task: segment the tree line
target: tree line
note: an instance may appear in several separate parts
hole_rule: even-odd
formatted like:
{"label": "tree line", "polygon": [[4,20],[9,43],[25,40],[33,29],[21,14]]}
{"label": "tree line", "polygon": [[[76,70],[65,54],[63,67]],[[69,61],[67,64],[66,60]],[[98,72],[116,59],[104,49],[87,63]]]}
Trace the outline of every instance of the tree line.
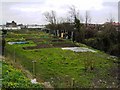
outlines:
{"label": "tree line", "polygon": [[66,18],[62,18],[58,20],[57,17],[56,12],[52,10],[53,11],[47,12],[46,12],[43,14],[48,22],[50,23],[46,25],[46,28],[49,28],[50,30],[49,32],[59,37],[61,37],[61,33],[64,33],[64,37],[63,38],[71,39],[74,42],[78,42],[83,43],[97,49],[104,51],[109,54],[114,55],[119,57],[120,55],[120,40],[119,42],[120,36],[120,26],[116,26],[112,24],[113,22],[113,17],[109,18],[109,22],[104,24],[98,25],[97,23],[95,26],[91,24],[91,26],[89,26],[90,22],[91,22],[91,18],[90,13],[91,12],[87,11],[86,10],[84,18],[85,23],[81,23],[83,22],[83,17],[82,19],[79,12],[80,11],[76,9],[75,6],[71,6],[69,9],[68,14],[70,15]]}

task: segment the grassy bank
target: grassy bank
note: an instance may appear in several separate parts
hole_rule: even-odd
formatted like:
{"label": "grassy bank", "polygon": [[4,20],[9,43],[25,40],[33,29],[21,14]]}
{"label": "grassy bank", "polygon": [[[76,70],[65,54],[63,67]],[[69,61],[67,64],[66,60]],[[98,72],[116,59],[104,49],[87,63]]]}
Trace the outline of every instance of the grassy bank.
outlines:
{"label": "grassy bank", "polygon": [[[29,31],[29,32],[22,33],[20,32],[12,32],[12,38],[11,36],[11,32],[9,32],[6,38],[6,41],[18,41],[22,39],[22,40],[26,40],[30,43],[24,44],[16,44],[12,45],[6,44],[6,57],[9,56],[10,56],[11,60],[15,60],[15,63],[17,63],[20,65],[21,65],[27,70],[34,74],[33,71],[33,63],[32,61],[36,60],[35,71],[37,80],[46,82],[50,82],[52,85],[52,86],[60,88],[71,87],[78,87],[82,88],[97,87],[99,88],[114,87],[114,88],[118,86],[118,82],[116,78],[117,74],[117,63],[115,63],[117,60],[118,59],[110,56],[111,55],[106,54],[103,52],[93,49],[97,52],[96,53],[88,52],[79,52],[77,53],[72,51],[66,50],[62,50],[59,46],[54,47],[53,43],[54,44],[57,44],[66,43],[70,45],[71,44],[76,44],[68,40],[61,39],[65,42],[56,41],[58,42],[53,42],[51,41],[56,39],[59,40],[59,38],[55,38],[51,35],[41,32]],[[51,45],[53,47],[47,48],[40,48],[26,50],[22,48],[24,47],[33,46],[39,45],[37,44],[42,43]],[[79,43],[79,47],[80,46],[88,47]],[[32,34],[28,34],[31,33],[32,32]]]}
{"label": "grassy bank", "polygon": [[21,70],[17,69],[16,69],[12,66],[11,65],[6,63],[6,62],[0,62],[1,63],[2,63],[2,89],[13,88],[24,88],[22,89],[27,88],[40,88],[44,87],[40,84],[32,84],[30,80],[31,79],[29,79],[23,74]]}

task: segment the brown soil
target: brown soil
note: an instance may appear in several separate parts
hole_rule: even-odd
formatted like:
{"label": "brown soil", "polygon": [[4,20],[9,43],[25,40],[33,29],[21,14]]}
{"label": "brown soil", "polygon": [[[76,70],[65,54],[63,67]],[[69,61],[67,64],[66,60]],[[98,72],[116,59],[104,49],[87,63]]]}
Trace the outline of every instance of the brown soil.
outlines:
{"label": "brown soil", "polygon": [[69,43],[54,43],[53,46],[56,47],[79,47],[77,45]]}
{"label": "brown soil", "polygon": [[38,44],[37,46],[33,46],[23,47],[24,50],[36,49],[45,48],[49,48],[53,47],[49,44]]}
{"label": "brown soil", "polygon": [[33,41],[34,43],[43,42],[45,40],[39,39],[34,39]]}
{"label": "brown soil", "polygon": [[57,40],[52,40],[52,42],[64,42],[64,40],[59,39]]}
{"label": "brown soil", "polygon": [[25,39],[26,41],[30,40],[34,40],[34,38],[27,38]]}
{"label": "brown soil", "polygon": [[24,50],[37,49],[43,48],[47,48],[60,47],[79,47],[77,45],[69,43],[55,43],[53,44],[38,44],[37,46],[33,46],[23,47]]}

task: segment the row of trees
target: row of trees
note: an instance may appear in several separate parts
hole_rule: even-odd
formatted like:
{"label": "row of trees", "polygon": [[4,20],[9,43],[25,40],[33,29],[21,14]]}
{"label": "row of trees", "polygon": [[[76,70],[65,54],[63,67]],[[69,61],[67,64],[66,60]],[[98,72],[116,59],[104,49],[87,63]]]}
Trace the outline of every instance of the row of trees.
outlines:
{"label": "row of trees", "polygon": [[101,30],[93,33],[93,37],[92,35],[91,38],[85,39],[84,43],[95,48],[106,52],[112,55],[119,56],[120,56],[120,40],[119,42],[120,36],[120,31],[116,29],[116,26],[114,26],[110,23],[107,24],[103,26],[105,27],[101,28]]}
{"label": "row of trees", "polygon": [[[80,18],[79,10],[76,9],[75,6],[73,6],[69,8],[69,18],[65,19],[57,20],[56,13],[55,11],[47,12],[44,13],[44,15],[46,19],[49,23],[46,27],[57,33],[57,29],[58,30],[60,35],[62,31],[63,32],[68,34],[67,35],[68,39],[72,39],[73,41],[74,43],[74,41],[84,43],[97,49],[102,50],[108,53],[113,55],[120,56],[120,43],[118,38],[120,38],[120,34],[119,29],[117,26],[112,25],[113,19],[113,17],[110,17],[109,19],[109,23],[107,23],[103,25],[97,25],[93,27],[89,27],[88,25],[90,25],[87,23],[90,23],[91,19],[89,11],[86,11],[85,14],[85,23],[86,24],[80,23],[84,21],[82,20],[84,19]],[[56,33],[55,35],[57,35]]]}
{"label": "row of trees", "polygon": [[[83,34],[83,30],[82,30],[83,28],[81,23],[83,20],[80,15],[79,12],[80,11],[76,9],[75,6],[71,6],[69,9],[68,14],[70,15],[66,18],[62,18],[58,20],[57,17],[56,12],[52,10],[53,11],[47,12],[45,12],[44,15],[46,19],[49,23],[46,27],[57,33],[57,30],[59,30],[59,33],[64,32],[64,33],[67,32],[68,39],[72,38],[74,42],[75,41],[83,41],[83,36],[84,38]],[[91,18],[89,12],[90,11],[86,11],[85,16],[86,28],[88,23],[89,21],[90,23]],[[82,40],[79,40],[80,39]]]}
{"label": "row of trees", "polygon": [[[83,22],[83,19],[80,15],[79,10],[76,9],[75,6],[72,6],[70,7],[69,8],[68,14],[70,14],[65,18],[62,17],[58,18],[55,11],[51,10],[50,12],[44,12],[43,15],[44,15],[47,22],[49,22],[49,25],[51,25],[55,28],[51,28],[50,26],[50,29],[59,29],[54,27],[56,27],[56,24],[69,23],[74,23],[75,21],[75,19],[77,19],[81,22]],[[85,14],[85,19],[84,17],[86,25],[87,27],[87,25],[91,20],[90,14],[89,11],[86,11]]]}

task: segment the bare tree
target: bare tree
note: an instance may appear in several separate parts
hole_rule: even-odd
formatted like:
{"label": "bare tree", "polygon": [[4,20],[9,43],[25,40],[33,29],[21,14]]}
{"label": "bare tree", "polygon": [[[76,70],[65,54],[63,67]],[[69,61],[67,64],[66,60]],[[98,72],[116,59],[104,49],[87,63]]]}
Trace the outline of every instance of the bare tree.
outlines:
{"label": "bare tree", "polygon": [[82,24],[84,20],[83,16],[80,15],[79,18],[79,19]]}
{"label": "bare tree", "polygon": [[53,23],[56,24],[56,12],[55,11],[51,11],[51,15],[53,18]]}
{"label": "bare tree", "polygon": [[76,10],[76,7],[74,5],[68,8],[70,9],[68,13],[70,14],[71,20],[69,21],[74,22],[75,18],[80,19],[80,17],[79,10]]}
{"label": "bare tree", "polygon": [[88,22],[91,22],[91,19],[89,11],[86,11],[85,14],[85,24],[87,28]]}
{"label": "bare tree", "polygon": [[69,13],[71,14],[71,17],[75,17],[76,15],[76,11],[75,6],[72,6],[68,9],[70,9]]}
{"label": "bare tree", "polygon": [[110,23],[114,22],[114,18],[110,12],[109,18],[107,19],[109,23],[110,21]]}
{"label": "bare tree", "polygon": [[62,17],[59,17],[57,21],[57,25],[58,24],[66,22],[66,18]]}
{"label": "bare tree", "polygon": [[84,32],[82,28],[82,24],[79,22],[81,22],[81,18],[80,15],[79,10],[76,9],[75,6],[72,6],[68,9],[70,9],[69,14],[71,15],[72,23],[74,22],[74,29],[72,30],[75,30],[71,32],[73,33],[72,37],[73,43],[75,41],[79,42],[83,42],[84,36]]}
{"label": "bare tree", "polygon": [[51,24],[56,24],[56,12],[52,10],[51,12],[45,12],[44,15],[47,21]]}

